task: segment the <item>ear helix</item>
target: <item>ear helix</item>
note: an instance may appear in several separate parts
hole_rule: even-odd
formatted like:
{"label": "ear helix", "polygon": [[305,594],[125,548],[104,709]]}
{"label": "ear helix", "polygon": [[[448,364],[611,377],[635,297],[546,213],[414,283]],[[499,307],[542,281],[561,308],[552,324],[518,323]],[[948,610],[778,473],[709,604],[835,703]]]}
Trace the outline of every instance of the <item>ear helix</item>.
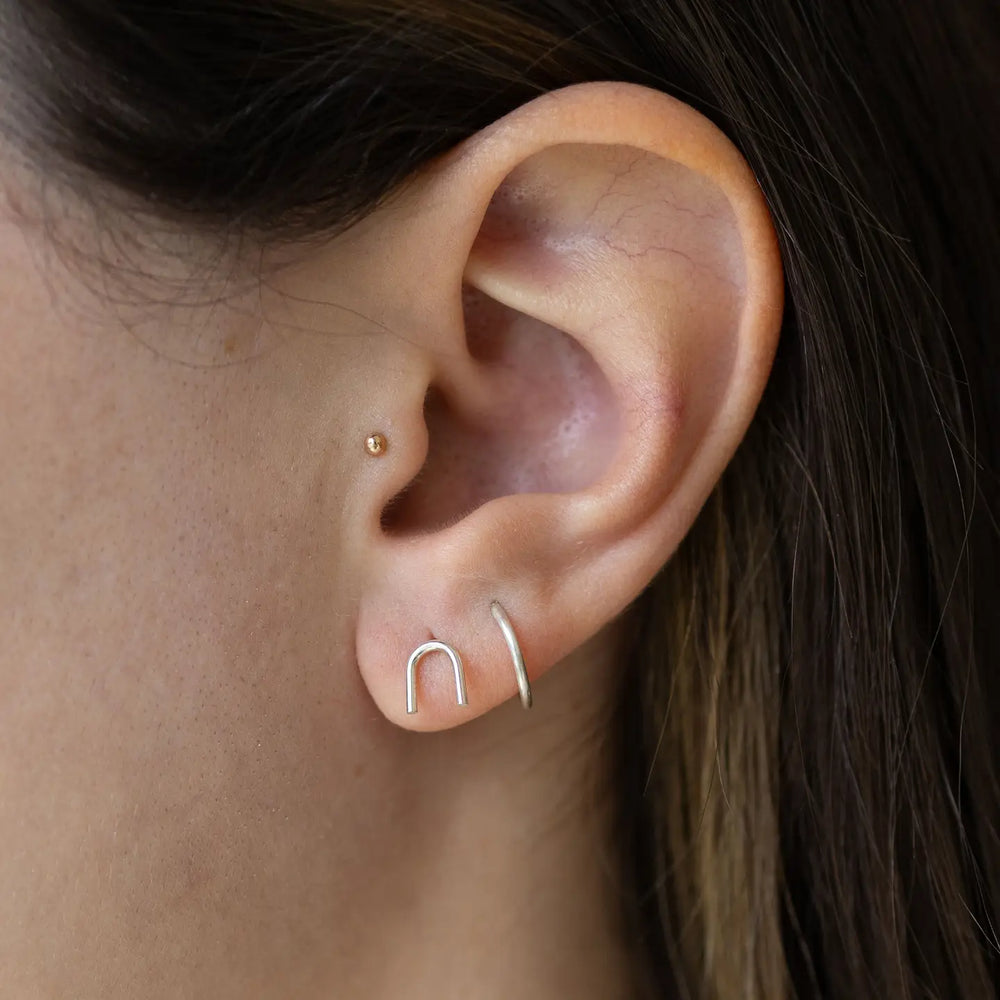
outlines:
{"label": "ear helix", "polygon": [[[468,706],[468,700],[463,661],[459,653],[452,647],[438,640],[433,640],[418,647],[410,656],[406,671],[406,710],[409,715],[417,714],[417,667],[426,656],[439,651],[446,654],[451,662],[455,676],[457,704],[463,707]],[[526,710],[533,706],[533,696],[519,643],[509,617],[498,601],[491,604],[491,614],[500,628],[513,661],[522,705]]]}

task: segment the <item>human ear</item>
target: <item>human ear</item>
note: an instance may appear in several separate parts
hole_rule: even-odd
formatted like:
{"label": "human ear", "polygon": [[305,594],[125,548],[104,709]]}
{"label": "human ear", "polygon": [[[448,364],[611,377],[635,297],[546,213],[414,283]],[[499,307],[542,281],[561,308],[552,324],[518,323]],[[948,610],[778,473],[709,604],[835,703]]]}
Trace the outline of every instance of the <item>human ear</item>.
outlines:
{"label": "human ear", "polygon": [[[761,192],[741,155],[717,128],[687,105],[657,92],[629,84],[584,84],[544,95],[468,140],[414,179],[382,222],[374,218],[364,239],[390,241],[394,328],[406,323],[409,363],[390,391],[372,387],[371,424],[389,430],[390,447],[361,483],[365,569],[359,592],[355,651],[363,680],[383,715],[403,727],[434,731],[466,722],[518,694],[511,653],[490,611],[495,600],[507,611],[533,681],[603,628],[639,594],[676,550],[741,440],[757,406],[773,359],[782,313],[782,276],[775,235]],[[433,638],[461,655],[469,704],[458,704],[453,664],[440,652],[425,658],[416,670],[417,713],[407,713],[404,678],[410,653]]]}

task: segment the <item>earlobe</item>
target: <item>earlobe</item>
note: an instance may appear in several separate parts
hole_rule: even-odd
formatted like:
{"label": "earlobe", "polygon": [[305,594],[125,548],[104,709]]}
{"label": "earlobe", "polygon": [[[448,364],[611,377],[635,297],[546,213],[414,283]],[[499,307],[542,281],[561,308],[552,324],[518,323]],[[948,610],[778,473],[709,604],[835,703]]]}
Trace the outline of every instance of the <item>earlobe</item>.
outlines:
{"label": "earlobe", "polygon": [[416,332],[425,316],[451,317],[444,327],[428,328],[410,397],[424,400],[426,455],[386,455],[421,471],[385,505],[377,489],[370,494],[381,529],[371,540],[358,615],[357,661],[372,696],[388,719],[411,728],[440,729],[469,720],[519,693],[530,704],[530,681],[541,674],[600,630],[639,594],[679,544],[741,439],[762,392],[780,324],[782,280],[773,228],[752,174],[725,137],[690,108],[641,87],[596,83],[546,95],[456,150],[412,187],[408,231],[395,233],[397,244],[439,247],[436,269],[408,303]]}
{"label": "earlobe", "polygon": [[[454,648],[437,640],[431,640],[417,648],[409,658],[406,674],[406,702],[408,715],[416,715],[418,711],[417,688],[417,668],[424,658],[433,653],[442,653],[446,655],[454,670],[456,690],[456,702],[459,707],[468,707],[468,699],[464,665],[460,655]],[[495,601],[491,605],[491,613],[510,651],[522,706],[529,711],[533,706],[533,697],[531,685],[516,632],[505,610],[499,602]]]}

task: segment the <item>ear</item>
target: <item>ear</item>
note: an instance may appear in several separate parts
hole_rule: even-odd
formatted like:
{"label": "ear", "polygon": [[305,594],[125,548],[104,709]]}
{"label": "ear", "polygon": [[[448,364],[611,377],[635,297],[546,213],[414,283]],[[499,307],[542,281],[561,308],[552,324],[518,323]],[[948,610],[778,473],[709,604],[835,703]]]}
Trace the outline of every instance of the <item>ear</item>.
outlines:
{"label": "ear", "polygon": [[[383,715],[401,726],[434,731],[468,721],[518,694],[512,655],[490,609],[495,600],[507,611],[534,681],[609,623],[644,589],[682,540],[746,431],[764,387],[780,328],[783,284],[775,234],[761,193],[744,159],[720,131],[687,105],[644,87],[608,83],[579,85],[541,97],[461,145],[414,180],[393,206],[379,245],[393,245],[392,290],[411,350],[402,383],[372,397],[371,426],[389,431],[389,451],[372,466],[363,489],[368,521],[357,625],[357,658],[364,681]],[[469,705],[459,706],[452,662],[438,652],[423,660],[416,673],[418,713],[406,714],[405,677],[410,653],[432,638],[454,647],[464,664]]]}

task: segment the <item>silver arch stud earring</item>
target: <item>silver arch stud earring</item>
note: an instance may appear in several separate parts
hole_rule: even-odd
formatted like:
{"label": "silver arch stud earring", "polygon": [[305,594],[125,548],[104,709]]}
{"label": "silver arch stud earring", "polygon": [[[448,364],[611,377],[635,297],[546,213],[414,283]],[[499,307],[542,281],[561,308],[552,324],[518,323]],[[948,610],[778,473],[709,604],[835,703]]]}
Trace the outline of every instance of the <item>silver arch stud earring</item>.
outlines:
{"label": "silver arch stud earring", "polygon": [[533,697],[529,679],[518,640],[508,616],[499,602],[494,601],[491,605],[491,612],[502,632],[512,657],[518,684],[522,706],[527,710],[532,708],[533,702]]}
{"label": "silver arch stud earring", "polygon": [[457,651],[445,643],[435,640],[424,644],[414,651],[409,660],[406,673],[406,694],[407,714],[412,715],[417,714],[416,675],[416,669],[422,659],[429,654],[435,652],[444,652],[450,659],[454,670],[456,686],[457,702],[459,706],[467,706],[468,702],[463,662]]}

